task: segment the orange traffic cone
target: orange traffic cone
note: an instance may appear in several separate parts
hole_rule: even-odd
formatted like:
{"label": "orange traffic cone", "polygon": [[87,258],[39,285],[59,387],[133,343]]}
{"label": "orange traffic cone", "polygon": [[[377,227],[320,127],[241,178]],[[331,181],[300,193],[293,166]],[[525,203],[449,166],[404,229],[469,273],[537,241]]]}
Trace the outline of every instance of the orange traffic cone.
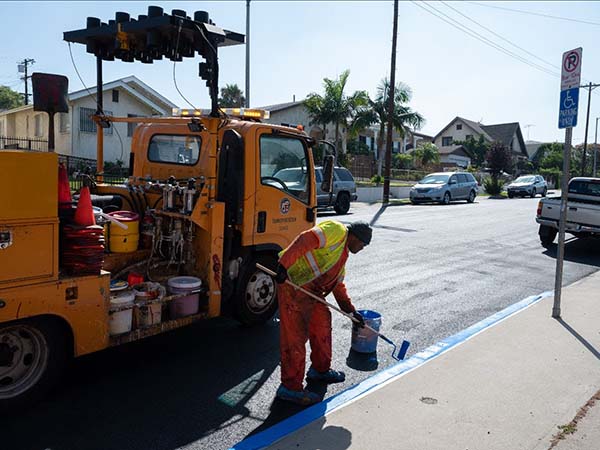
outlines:
{"label": "orange traffic cone", "polygon": [[66,167],[62,162],[58,169],[58,197],[59,209],[71,209],[72,200],[69,181]]}
{"label": "orange traffic cone", "polygon": [[95,219],[93,211],[90,192],[88,187],[86,186],[81,188],[80,193],[79,199],[75,213],[74,218],[74,222],[78,225],[86,227],[96,225]]}

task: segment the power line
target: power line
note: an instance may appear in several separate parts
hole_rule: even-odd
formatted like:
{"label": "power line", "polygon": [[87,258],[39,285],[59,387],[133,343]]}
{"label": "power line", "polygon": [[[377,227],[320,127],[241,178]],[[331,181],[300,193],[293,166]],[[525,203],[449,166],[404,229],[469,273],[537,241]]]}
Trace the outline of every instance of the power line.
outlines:
{"label": "power line", "polygon": [[[443,21],[476,39],[497,50],[522,62],[547,74],[556,77],[560,75],[555,72],[553,72],[546,68],[535,63],[529,61],[515,53],[488,39],[484,36],[472,30],[446,14],[440,11],[431,5],[424,3],[421,4],[413,0],[411,0],[412,3]],[[433,12],[421,5],[425,5],[438,13]],[[439,13],[447,18],[441,17]]]}
{"label": "power line", "polygon": [[574,22],[596,26],[600,26],[599,22],[586,21],[584,20],[551,15],[547,14],[534,12],[504,7],[492,5],[469,1],[469,3],[479,6],[498,9],[503,10],[525,14],[560,20]]}

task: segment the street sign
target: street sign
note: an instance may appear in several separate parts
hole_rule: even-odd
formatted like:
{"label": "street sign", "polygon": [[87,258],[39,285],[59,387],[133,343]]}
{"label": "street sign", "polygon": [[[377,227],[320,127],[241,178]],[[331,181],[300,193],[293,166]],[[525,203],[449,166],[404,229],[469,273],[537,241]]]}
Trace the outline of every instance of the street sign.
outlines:
{"label": "street sign", "polygon": [[577,124],[577,119],[579,95],[579,87],[568,89],[561,91],[560,97],[559,118],[558,128],[561,129],[569,127],[575,127]]}
{"label": "street sign", "polygon": [[564,52],[562,58],[561,81],[561,91],[575,87],[579,87],[580,83],[581,75],[582,47]]}

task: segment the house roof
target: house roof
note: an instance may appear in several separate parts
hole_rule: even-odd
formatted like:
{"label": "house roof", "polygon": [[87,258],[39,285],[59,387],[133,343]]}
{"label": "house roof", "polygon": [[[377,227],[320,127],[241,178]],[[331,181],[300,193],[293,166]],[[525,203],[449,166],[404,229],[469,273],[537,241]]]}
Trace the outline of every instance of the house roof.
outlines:
{"label": "house roof", "polygon": [[257,109],[265,110],[271,112],[271,113],[280,111],[294,107],[302,105],[304,102],[303,100],[301,101],[297,101],[277,104],[259,107]]}
{"label": "house roof", "polygon": [[507,146],[510,146],[511,141],[515,133],[520,144],[521,152],[513,152],[522,154],[527,157],[528,155],[518,121],[517,122],[509,123],[493,125],[484,125],[480,126],[492,137],[492,140],[498,141]]}
{"label": "house roof", "polygon": [[[127,77],[119,79],[103,84],[103,92],[117,88],[121,88],[143,103],[160,113],[166,115],[171,115],[171,109],[178,106],[156,91],[133,75]],[[69,100],[74,100],[88,96],[90,92],[95,93],[96,87],[94,86],[89,88],[69,93]]]}
{"label": "house roof", "polygon": [[457,121],[461,121],[471,128],[475,133],[483,135],[486,139],[493,140],[483,128],[481,124],[461,117],[457,115],[453,120],[448,123],[440,132],[433,137],[433,141],[437,140],[443,133]]}
{"label": "house roof", "polygon": [[33,104],[28,104],[30,105],[25,105],[10,109],[1,110],[0,112],[0,116],[4,115],[11,114],[27,110],[33,108]]}

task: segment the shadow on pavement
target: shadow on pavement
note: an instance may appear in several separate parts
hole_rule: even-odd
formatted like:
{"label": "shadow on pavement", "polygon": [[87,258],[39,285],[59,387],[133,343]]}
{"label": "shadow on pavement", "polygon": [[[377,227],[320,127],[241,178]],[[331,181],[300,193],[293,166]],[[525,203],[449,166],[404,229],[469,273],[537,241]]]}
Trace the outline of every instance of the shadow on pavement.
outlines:
{"label": "shadow on pavement", "polygon": [[[600,239],[596,238],[574,238],[565,242],[564,260],[577,263],[585,264],[593,266],[600,267]],[[556,259],[557,255],[557,244],[551,244],[553,245],[542,252],[544,254],[553,258]]]}
{"label": "shadow on pavement", "polygon": [[52,394],[29,411],[3,419],[2,449],[100,449],[104,450],[141,449],[171,450],[198,440],[225,426],[235,417],[237,422],[251,415],[245,404],[267,380],[279,363],[279,328],[274,321],[262,327],[245,328],[228,319],[215,319],[154,337],[89,355],[75,360],[64,381]]}
{"label": "shadow on pavement", "polygon": [[561,318],[556,318],[557,322],[559,323],[582,344],[587,349],[598,359],[600,360],[600,352],[596,349],[584,338],[567,323]]}

